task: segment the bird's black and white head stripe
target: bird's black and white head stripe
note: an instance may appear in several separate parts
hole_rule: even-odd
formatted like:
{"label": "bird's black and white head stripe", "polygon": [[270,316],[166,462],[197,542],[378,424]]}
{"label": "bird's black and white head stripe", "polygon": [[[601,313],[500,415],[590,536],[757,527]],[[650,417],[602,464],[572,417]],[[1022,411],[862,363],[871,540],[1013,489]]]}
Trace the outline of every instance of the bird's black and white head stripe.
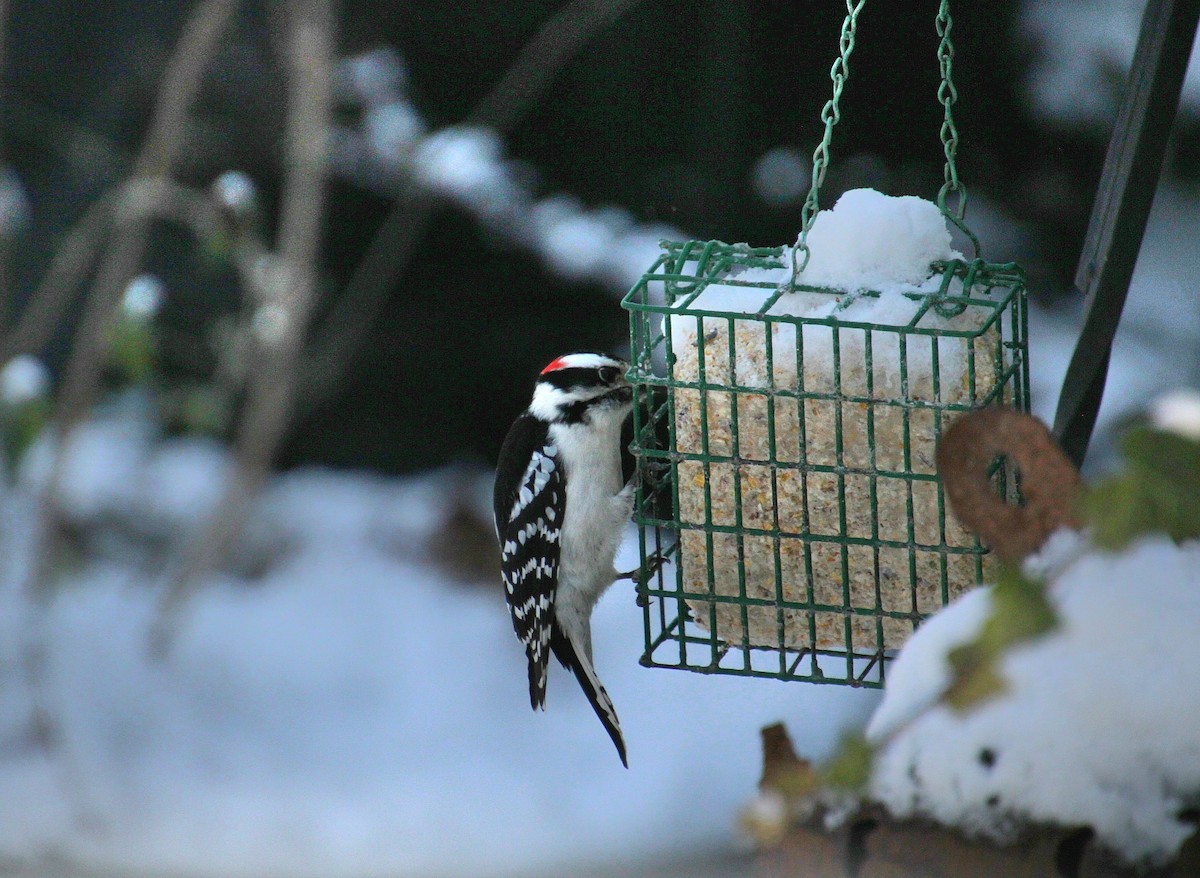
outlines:
{"label": "bird's black and white head stripe", "polygon": [[629,365],[623,361],[603,354],[591,353],[576,353],[562,356],[551,362],[539,375],[529,412],[537,417],[552,423],[576,423],[586,418],[589,413],[609,407],[629,404],[633,390],[624,378]]}

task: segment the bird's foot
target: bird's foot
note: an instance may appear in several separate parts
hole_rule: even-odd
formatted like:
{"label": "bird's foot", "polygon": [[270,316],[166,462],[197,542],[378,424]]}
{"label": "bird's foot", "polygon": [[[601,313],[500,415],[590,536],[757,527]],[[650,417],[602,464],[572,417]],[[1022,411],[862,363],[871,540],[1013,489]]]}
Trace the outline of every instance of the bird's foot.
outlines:
{"label": "bird's foot", "polygon": [[618,574],[617,579],[621,580],[628,579],[636,583],[643,576],[647,579],[651,578],[658,572],[665,560],[660,551],[656,553],[648,558],[645,565],[627,572]]}

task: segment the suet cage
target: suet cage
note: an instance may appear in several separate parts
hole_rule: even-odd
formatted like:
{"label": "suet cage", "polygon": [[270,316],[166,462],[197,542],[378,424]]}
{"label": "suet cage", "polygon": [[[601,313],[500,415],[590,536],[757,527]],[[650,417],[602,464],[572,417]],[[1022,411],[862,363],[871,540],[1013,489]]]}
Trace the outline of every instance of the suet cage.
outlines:
{"label": "suet cage", "polygon": [[[644,609],[645,665],[874,687],[882,685],[887,660],[924,618],[987,577],[992,563],[985,549],[951,517],[934,464],[937,439],[957,413],[998,402],[1027,411],[1029,394],[1024,275],[1016,265],[957,258],[930,265],[930,282],[907,294],[912,315],[890,323],[855,320],[844,306],[880,291],[834,289],[796,284],[795,264],[813,217],[842,81],[834,65],[834,100],[825,108],[826,135],[814,159],[813,183],[797,247],[756,248],[712,242],[663,243],[664,252],[623,301],[631,320],[631,379],[635,386],[633,453],[638,457],[640,484],[635,510],[643,571],[638,597]],[[943,130],[948,172],[938,203],[947,219],[966,231],[961,218],[945,208],[946,191],[960,189],[952,161],[957,138],[951,121]],[[834,297],[838,306],[815,318],[778,305],[791,296]],[[713,308],[708,292],[736,290],[762,303],[755,309]],[[1015,477],[999,459],[992,468],[996,491],[1015,500]],[[938,19],[942,59],[949,53],[949,13],[944,1]],[[842,30],[843,79],[859,0]],[[763,279],[790,266],[791,282]],[[954,93],[941,91],[948,121]],[[656,555],[672,563],[655,567]]]}

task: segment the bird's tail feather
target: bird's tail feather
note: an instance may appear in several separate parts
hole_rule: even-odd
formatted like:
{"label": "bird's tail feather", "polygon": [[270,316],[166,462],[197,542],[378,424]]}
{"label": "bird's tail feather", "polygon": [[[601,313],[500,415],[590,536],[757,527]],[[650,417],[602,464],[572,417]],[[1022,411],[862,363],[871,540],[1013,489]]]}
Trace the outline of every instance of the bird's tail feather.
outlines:
{"label": "bird's tail feather", "polygon": [[574,644],[556,625],[551,644],[554,654],[564,665],[573,672],[597,716],[610,736],[624,767],[628,768],[626,748],[614,705],[595,673],[590,661],[576,649]]}
{"label": "bird's tail feather", "polygon": [[531,705],[534,710],[545,709],[546,690],[548,666],[548,657],[543,653],[540,661],[536,660],[531,650],[528,655],[528,667],[529,689]]}

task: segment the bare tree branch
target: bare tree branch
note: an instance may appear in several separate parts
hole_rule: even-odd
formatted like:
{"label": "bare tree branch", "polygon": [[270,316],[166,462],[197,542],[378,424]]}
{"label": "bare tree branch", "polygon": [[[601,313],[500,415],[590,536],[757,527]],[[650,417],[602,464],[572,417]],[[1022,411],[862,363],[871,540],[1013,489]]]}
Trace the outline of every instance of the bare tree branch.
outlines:
{"label": "bare tree branch", "polygon": [[[417,182],[410,180],[401,190],[388,216],[383,221],[313,344],[301,404],[305,414],[311,413],[335,392],[413,254],[431,219],[434,202],[416,193]],[[503,134],[517,125],[550,85],[563,67],[599,33],[644,0],[572,0],[539,29],[496,85],[470,112],[464,124],[489,127]]]}
{"label": "bare tree branch", "polygon": [[[54,331],[71,305],[97,254],[110,235],[110,228],[122,233],[127,226],[159,219],[175,222],[185,227],[200,241],[211,239],[219,230],[221,223],[219,213],[211,201],[199,193],[182,187],[167,179],[160,179],[144,186],[132,196],[130,187],[123,184],[95,200],[70,230],[9,337],[0,351],[0,362],[21,353],[37,354],[45,349]],[[126,196],[125,206],[121,212],[114,211],[114,205],[121,194]]]}
{"label": "bare tree branch", "polygon": [[333,395],[343,379],[357,351],[382,312],[390,295],[428,227],[432,216],[433,200],[418,193],[415,184],[410,183],[401,189],[396,201],[373,237],[342,293],[323,322],[320,338],[311,345],[298,415],[304,418]]}
{"label": "bare tree branch", "polygon": [[265,478],[286,429],[300,375],[305,335],[317,295],[318,257],[323,216],[332,101],[332,68],[335,20],[332,0],[290,0],[286,7],[286,51],[290,85],[286,175],[284,182],[277,262],[259,291],[258,316],[270,320],[255,320],[260,327],[257,357],[235,446],[235,466],[222,497],[200,534],[189,544],[162,597],[151,638],[152,651],[160,655],[169,647],[182,609],[196,586],[197,578],[217,563],[241,528],[250,503]]}
{"label": "bare tree branch", "polygon": [[[11,235],[11,229],[0,229],[0,339],[4,338],[8,321],[8,313],[11,302],[12,290],[9,289],[9,243]],[[6,58],[7,36],[7,0],[0,0],[0,86],[2,86]],[[0,151],[0,170],[5,165],[3,153]],[[0,90],[0,106],[3,106],[5,96]]]}
{"label": "bare tree branch", "polygon": [[153,197],[155,184],[167,175],[185,139],[187,118],[218,40],[236,8],[237,0],[203,0],[193,11],[167,67],[155,105],[150,130],[135,164],[132,177],[116,197],[112,209],[118,216],[131,211],[136,218],[113,241],[113,246],[102,265],[88,298],[55,409],[60,444],[39,504],[37,545],[26,588],[35,611],[23,657],[32,705],[33,737],[45,746],[51,746],[57,737],[44,686],[47,653],[44,609],[50,598],[63,538],[61,517],[57,504],[64,468],[64,454],[74,430],[89,411],[99,389],[109,327],[124,288],[140,267],[146,248],[151,213],[144,200]]}
{"label": "bare tree branch", "polygon": [[601,30],[612,25],[642,0],[572,0],[544,24],[538,32],[523,48],[515,61],[497,84],[469,115],[464,124],[491,128],[503,133],[512,130],[541,96],[566,64],[580,52]]}
{"label": "bare tree branch", "polygon": [[110,192],[92,202],[84,213],[71,228],[62,244],[57,249],[50,265],[18,319],[11,333],[5,337],[0,361],[21,353],[37,354],[43,351],[55,329],[74,300],[105,239],[110,222],[115,193]]}
{"label": "bare tree branch", "polygon": [[137,272],[144,257],[150,228],[149,213],[138,210],[137,199],[145,180],[167,176],[186,138],[187,118],[220,37],[237,6],[237,0],[205,0],[195,8],[163,76],[163,84],[157,96],[150,129],[116,209],[132,208],[147,219],[130,225],[115,243],[99,270],[76,339],[75,346],[65,372],[57,407],[57,421],[65,436],[88,412],[98,389],[107,331],[124,287]]}

